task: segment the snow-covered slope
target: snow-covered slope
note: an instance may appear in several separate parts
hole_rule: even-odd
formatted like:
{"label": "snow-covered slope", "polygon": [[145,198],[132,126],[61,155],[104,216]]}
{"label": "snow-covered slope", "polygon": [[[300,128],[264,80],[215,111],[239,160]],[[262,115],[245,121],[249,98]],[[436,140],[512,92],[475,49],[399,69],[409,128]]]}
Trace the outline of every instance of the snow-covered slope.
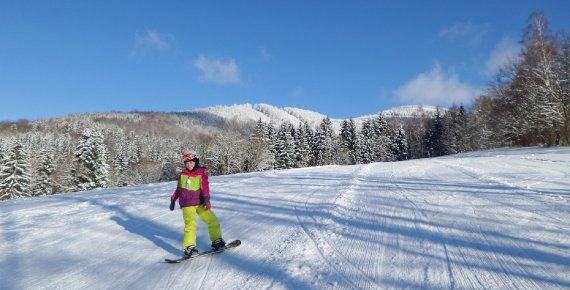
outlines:
{"label": "snow-covered slope", "polygon": [[223,106],[217,106],[200,109],[196,109],[188,112],[190,114],[208,123],[212,123],[217,122],[224,119],[231,120],[235,120],[241,122],[255,122],[260,119],[264,122],[270,122],[271,118],[262,112],[255,109],[255,105],[249,104],[241,104],[243,105]]}
{"label": "snow-covered slope", "polygon": [[[280,108],[266,104],[240,104],[242,105],[222,106],[217,106],[191,110],[188,114],[208,123],[214,123],[223,120],[233,120],[244,123],[251,122],[255,122],[261,119],[263,122],[272,123],[278,126],[284,122],[290,123],[296,126],[302,122],[307,122],[315,129],[327,115],[304,109],[290,107]],[[404,118],[417,117],[422,115],[431,116],[435,115],[436,107],[430,106],[403,106],[379,112],[386,117],[393,117]],[[354,117],[353,120],[358,127],[366,120],[376,117],[377,114]],[[340,119],[330,118],[334,129],[338,132],[344,119]]]}
{"label": "snow-covered slope", "polygon": [[[438,108],[434,106],[427,106],[413,105],[411,106],[403,106],[386,110],[382,112],[383,116],[387,118],[404,118],[419,117],[423,115],[430,117],[435,116],[436,112]],[[439,108],[439,109],[442,114],[448,110],[444,108]]]}
{"label": "snow-covered slope", "polygon": [[[169,197],[176,185],[172,182],[0,202],[0,289],[387,289],[391,288],[434,289],[570,289],[570,148],[528,148],[496,150],[429,159],[351,166],[334,166],[211,177],[212,204],[227,240],[242,239],[243,245],[232,251],[176,265],[161,263],[164,258],[180,255],[183,226],[180,210],[168,211]],[[200,223],[198,247],[206,250],[209,245],[206,226]]]}

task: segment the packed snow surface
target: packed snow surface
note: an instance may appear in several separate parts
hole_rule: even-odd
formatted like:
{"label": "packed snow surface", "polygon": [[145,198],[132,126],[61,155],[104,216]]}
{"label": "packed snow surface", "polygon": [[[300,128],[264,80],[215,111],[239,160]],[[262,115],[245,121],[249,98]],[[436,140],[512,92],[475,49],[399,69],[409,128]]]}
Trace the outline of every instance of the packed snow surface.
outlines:
{"label": "packed snow surface", "polygon": [[[0,289],[376,289],[399,288],[450,289],[570,289],[570,148],[525,148],[494,150],[429,159],[350,166],[333,166],[211,177],[212,208],[221,221],[225,240],[242,239],[242,245],[234,250],[178,264],[163,264],[163,259],[180,255],[183,229],[181,210],[169,211],[169,198],[175,187],[173,182],[15,200],[0,202]],[[208,249],[210,243],[205,225],[201,222],[198,234],[198,249]]]}

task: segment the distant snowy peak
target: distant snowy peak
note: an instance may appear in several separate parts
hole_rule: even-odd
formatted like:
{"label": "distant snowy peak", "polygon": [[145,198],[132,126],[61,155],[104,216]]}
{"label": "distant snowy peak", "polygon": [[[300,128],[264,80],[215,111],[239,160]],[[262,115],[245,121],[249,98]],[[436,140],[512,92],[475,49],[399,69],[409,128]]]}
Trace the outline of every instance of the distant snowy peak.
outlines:
{"label": "distant snowy peak", "polygon": [[[260,120],[267,123],[272,123],[277,126],[287,122],[296,126],[300,123],[307,122],[311,127],[316,128],[326,116],[326,115],[313,111],[291,107],[280,108],[266,104],[239,104],[241,105],[222,106],[218,106],[196,109],[186,112],[196,118],[208,123],[215,123],[224,120],[233,120],[245,123],[256,122]],[[430,117],[434,116],[437,108],[432,106],[427,106],[416,105],[412,106],[405,106],[394,108],[381,112],[385,118],[405,118],[425,116]],[[379,114],[373,114],[353,118],[357,126],[368,119],[376,117]],[[346,119],[336,119],[330,118],[335,130],[340,130],[341,123]],[[447,110],[439,108],[443,113]]]}
{"label": "distant snowy peak", "polygon": [[203,121],[211,123],[223,120],[234,120],[240,122],[256,122],[260,120],[267,123],[272,123],[276,126],[286,122],[296,125],[303,122],[307,122],[312,126],[316,126],[327,116],[316,112],[295,108],[279,108],[266,104],[240,104],[242,105],[222,106],[216,106],[192,110],[187,113]]}
{"label": "distant snowy peak", "polygon": [[270,122],[270,117],[255,109],[254,105],[248,104],[241,104],[243,105],[223,106],[217,106],[211,107],[192,110],[187,113],[196,118],[208,123],[214,123],[218,122],[222,120],[235,120],[241,122],[255,122],[260,119],[265,122]]}
{"label": "distant snowy peak", "polygon": [[[390,109],[383,111],[382,113],[385,118],[406,118],[426,116],[429,117],[435,116],[438,107],[433,106],[413,105],[408,106],[403,106]],[[439,107],[440,113],[444,114],[447,110],[447,109]]]}

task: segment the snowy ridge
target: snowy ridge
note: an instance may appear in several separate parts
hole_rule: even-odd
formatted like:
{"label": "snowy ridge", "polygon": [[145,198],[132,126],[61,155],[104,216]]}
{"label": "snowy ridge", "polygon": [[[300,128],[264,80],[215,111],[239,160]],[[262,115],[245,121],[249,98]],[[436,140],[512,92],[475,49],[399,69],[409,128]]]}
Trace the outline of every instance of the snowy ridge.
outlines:
{"label": "snowy ridge", "polygon": [[[327,116],[320,113],[308,110],[298,108],[290,107],[286,107],[282,109],[296,117],[300,120],[302,120],[307,121],[310,126],[314,128],[318,126],[320,122]],[[294,124],[292,125],[296,125],[298,124]]]}
{"label": "snowy ridge", "polygon": [[[348,166],[329,166],[210,177],[212,209],[220,220],[225,240],[241,239],[242,245],[235,250],[175,265],[161,263],[162,259],[180,255],[183,230],[181,210],[169,211],[169,198],[177,183],[171,182],[4,201],[0,205],[0,281],[1,289],[379,289],[405,288],[422,289],[566,289],[570,288],[570,169],[570,147],[500,149],[427,159]],[[198,231],[198,248],[204,250],[209,248],[207,229],[201,222]]]}
{"label": "snowy ridge", "polygon": [[287,122],[295,125],[306,120],[303,117],[297,116],[291,114],[285,110],[269,105],[265,104],[259,104],[254,106],[255,109],[263,113],[268,116],[273,123],[280,124]]}
{"label": "snowy ridge", "polygon": [[[387,118],[396,118],[394,117],[404,118],[419,117],[423,115],[430,117],[435,116],[438,107],[417,105],[413,105],[411,106],[403,106],[386,110],[382,112],[383,116]],[[444,108],[439,108],[440,112],[443,114],[448,110]]]}
{"label": "snowy ridge", "polygon": [[[295,126],[302,122],[306,122],[315,129],[327,115],[312,111],[291,107],[280,108],[266,104],[240,104],[242,105],[222,106],[217,106],[191,110],[188,113],[208,123],[214,123],[223,120],[233,120],[245,123],[252,122],[256,122],[261,119],[263,122],[272,123],[277,126],[285,122],[291,123]],[[385,118],[404,118],[419,117],[423,115],[430,117],[434,116],[436,111],[436,107],[430,106],[402,106],[381,112]],[[379,114],[373,114],[352,118],[358,127],[366,120],[376,117]],[[334,129],[338,132],[344,119],[340,119],[330,118]],[[443,113],[446,109],[441,109]]]}
{"label": "snowy ridge", "polygon": [[202,109],[197,109],[187,112],[207,123],[216,123],[220,121],[225,119],[230,120],[235,120],[244,123],[251,122],[255,122],[260,119],[264,122],[268,122],[272,119],[267,115],[255,109],[254,105],[248,104],[241,104],[243,105],[223,106],[218,106],[210,107]]}

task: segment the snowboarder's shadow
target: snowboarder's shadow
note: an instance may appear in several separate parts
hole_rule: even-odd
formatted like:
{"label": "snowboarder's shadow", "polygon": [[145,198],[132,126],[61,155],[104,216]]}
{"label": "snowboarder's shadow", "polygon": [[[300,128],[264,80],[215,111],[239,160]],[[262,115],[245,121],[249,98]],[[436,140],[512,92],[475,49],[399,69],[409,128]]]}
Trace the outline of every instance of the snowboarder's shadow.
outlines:
{"label": "snowboarder's shadow", "polygon": [[151,220],[141,217],[134,216],[126,211],[123,207],[116,205],[112,205],[106,204],[102,201],[92,198],[89,199],[85,197],[76,197],[77,200],[83,202],[87,202],[94,205],[115,213],[115,214],[109,218],[114,221],[119,225],[129,232],[140,236],[152,242],[157,246],[174,255],[178,255],[181,251],[165,241],[166,240],[175,240],[180,234],[164,226],[157,224]]}
{"label": "snowboarder's shadow", "polygon": [[179,234],[160,226],[159,226],[150,221],[140,218],[135,218],[131,217],[126,219],[122,217],[116,215],[109,218],[129,232],[143,237],[154,243],[157,246],[174,255],[178,255],[181,251],[170,244],[164,241],[164,239],[172,239]]}

